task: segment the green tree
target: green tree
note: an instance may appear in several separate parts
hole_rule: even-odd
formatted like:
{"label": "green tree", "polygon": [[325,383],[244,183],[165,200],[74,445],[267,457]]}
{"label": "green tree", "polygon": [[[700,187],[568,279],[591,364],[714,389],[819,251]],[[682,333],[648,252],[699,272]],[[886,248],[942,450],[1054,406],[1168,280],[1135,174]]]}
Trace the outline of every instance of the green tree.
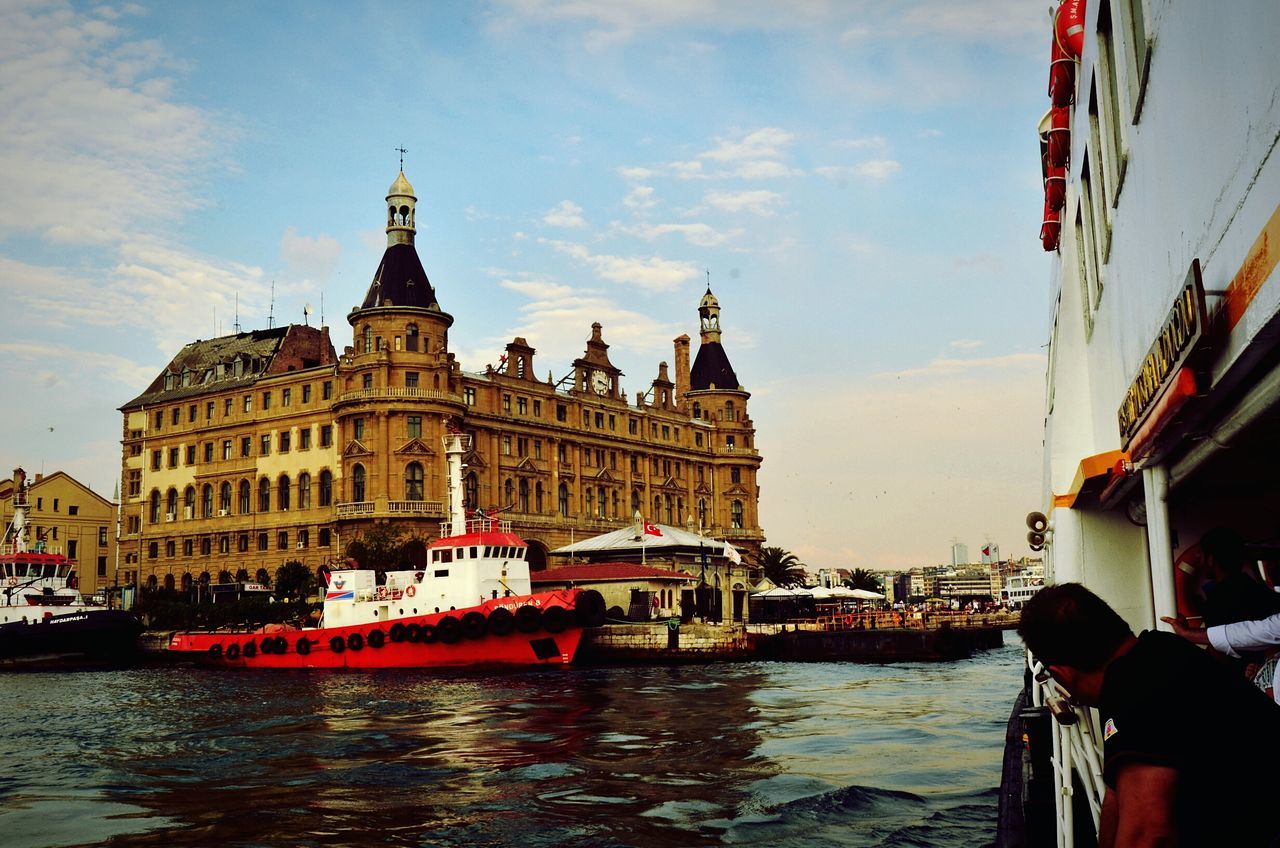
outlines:
{"label": "green tree", "polygon": [[883,593],[882,585],[880,579],[874,572],[861,568],[856,568],[852,573],[850,578],[846,581],[846,585],[852,589],[858,589]]}
{"label": "green tree", "polygon": [[777,586],[784,587],[803,584],[806,574],[804,565],[794,554],[779,547],[766,546],[761,549],[759,564],[764,573],[765,577]]}
{"label": "green tree", "polygon": [[317,586],[316,576],[308,567],[295,560],[291,560],[283,565],[277,570],[275,580],[275,595],[277,599],[282,601],[290,599],[302,602],[314,592]]}
{"label": "green tree", "polygon": [[382,571],[396,567],[399,563],[405,532],[399,525],[389,524],[383,525],[379,524],[369,528],[347,546],[346,556],[356,560],[361,568]]}

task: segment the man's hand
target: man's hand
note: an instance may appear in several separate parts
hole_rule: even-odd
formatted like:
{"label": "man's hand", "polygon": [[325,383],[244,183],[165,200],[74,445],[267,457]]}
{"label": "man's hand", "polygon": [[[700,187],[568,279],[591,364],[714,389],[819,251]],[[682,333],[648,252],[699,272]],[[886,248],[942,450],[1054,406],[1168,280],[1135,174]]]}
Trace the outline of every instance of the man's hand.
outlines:
{"label": "man's hand", "polygon": [[1180,616],[1176,618],[1162,615],[1161,620],[1171,626],[1176,634],[1190,642],[1200,645],[1209,645],[1208,631],[1204,629],[1189,627],[1185,619]]}

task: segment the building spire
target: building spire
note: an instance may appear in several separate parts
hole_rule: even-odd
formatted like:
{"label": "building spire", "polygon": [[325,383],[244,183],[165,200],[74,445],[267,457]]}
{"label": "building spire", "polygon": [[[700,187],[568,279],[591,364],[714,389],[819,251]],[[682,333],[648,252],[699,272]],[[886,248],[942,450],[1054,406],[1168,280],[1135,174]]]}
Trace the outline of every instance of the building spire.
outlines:
{"label": "building spire", "polygon": [[[388,248],[397,244],[413,244],[416,231],[415,218],[416,199],[413,188],[401,170],[389,189],[386,197],[387,207],[387,224]],[[401,153],[402,160],[404,148],[397,148]]]}
{"label": "building spire", "polygon": [[719,343],[721,330],[720,325],[720,309],[718,301],[710,289],[708,272],[708,288],[699,305],[701,341],[704,345],[710,342]]}

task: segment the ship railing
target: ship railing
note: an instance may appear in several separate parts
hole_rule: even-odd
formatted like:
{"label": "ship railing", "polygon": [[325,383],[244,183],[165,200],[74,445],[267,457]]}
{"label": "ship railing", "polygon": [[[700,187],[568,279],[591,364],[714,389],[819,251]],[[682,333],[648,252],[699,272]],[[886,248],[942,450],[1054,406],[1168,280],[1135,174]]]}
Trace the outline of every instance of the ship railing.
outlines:
{"label": "ship railing", "polygon": [[441,524],[440,532],[442,537],[467,534],[498,532],[509,534],[513,532],[511,521],[486,517],[482,518],[474,517],[464,521],[461,527],[456,527],[453,522],[446,522]]}
{"label": "ship railing", "polygon": [[1081,707],[1068,701],[1039,661],[1027,651],[1027,664],[1033,675],[1031,691],[1033,707],[1048,709],[1055,719],[1052,723],[1052,751],[1051,762],[1054,776],[1056,829],[1059,848],[1074,848],[1076,791],[1083,789],[1096,833],[1100,825],[1101,806],[1105,788],[1102,773],[1102,737],[1099,715],[1095,709]]}

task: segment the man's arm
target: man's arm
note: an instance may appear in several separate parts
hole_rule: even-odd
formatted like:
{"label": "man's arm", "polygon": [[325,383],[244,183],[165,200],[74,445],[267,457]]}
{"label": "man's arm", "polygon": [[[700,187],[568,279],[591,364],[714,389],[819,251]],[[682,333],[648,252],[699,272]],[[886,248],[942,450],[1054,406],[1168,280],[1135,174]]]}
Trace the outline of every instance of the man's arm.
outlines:
{"label": "man's arm", "polygon": [[1105,792],[1100,813],[1100,819],[1098,839],[1098,848],[1115,848],[1119,813],[1118,808],[1117,793],[1114,788],[1108,787]]}
{"label": "man's arm", "polygon": [[[1128,763],[1120,766],[1117,772],[1115,789],[1107,791],[1107,800],[1114,794],[1116,798],[1115,847],[1120,848],[1148,848],[1177,845],[1177,836],[1174,809],[1176,796],[1177,772],[1173,768],[1142,763]],[[1104,800],[1103,823],[1106,824],[1106,800]]]}

